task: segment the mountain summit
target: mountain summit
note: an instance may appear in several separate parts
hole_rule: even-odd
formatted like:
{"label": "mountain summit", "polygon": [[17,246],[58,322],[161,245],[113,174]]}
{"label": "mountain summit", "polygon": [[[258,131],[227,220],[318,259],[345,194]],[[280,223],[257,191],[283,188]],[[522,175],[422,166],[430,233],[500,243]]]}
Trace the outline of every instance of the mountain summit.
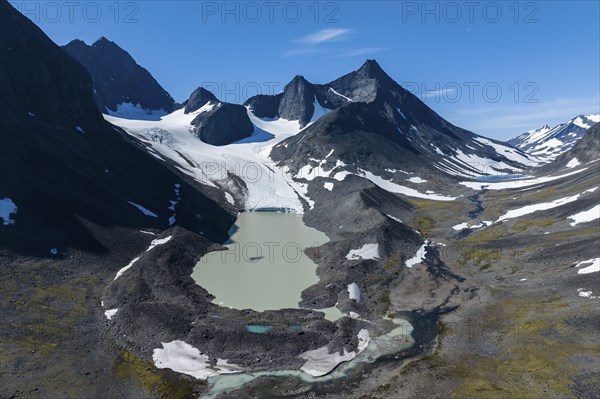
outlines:
{"label": "mountain summit", "polygon": [[82,64],[91,74],[94,87],[94,98],[99,110],[104,113],[131,113],[137,110],[138,114],[157,112],[165,114],[173,111],[176,107],[175,101],[169,94],[154,78],[146,69],[137,64],[130,54],[113,42],[102,37],[91,45],[79,40],[74,40],[62,47],[66,52]]}
{"label": "mountain summit", "polygon": [[294,120],[299,122],[300,127],[304,127],[326,113],[350,102],[369,102],[374,101],[379,90],[392,89],[395,85],[399,87],[385,72],[375,60],[367,60],[359,69],[327,84],[314,84],[305,79],[302,75],[296,75],[285,87],[282,93],[275,95],[258,95],[250,98],[243,104],[251,109],[256,116],[273,118],[277,117],[287,120]]}
{"label": "mountain summit", "polygon": [[[359,169],[364,169],[366,165],[371,165],[371,171],[380,177],[387,170],[401,170],[415,173],[419,170],[437,170],[450,175],[468,177],[522,170],[525,165],[536,163],[535,159],[514,148],[480,136],[451,124],[391,78],[375,60],[367,60],[360,68],[326,84],[312,84],[297,76],[285,89],[300,87],[304,90],[296,90],[299,99],[294,110],[286,110],[287,119],[281,114],[281,98],[279,117],[288,120],[290,115],[303,115],[296,118],[304,128],[299,134],[275,146],[271,156],[294,170],[301,170],[309,158],[324,159],[332,149],[346,164],[362,165]],[[252,112],[258,102],[264,103],[264,96],[259,99],[253,98],[246,103]],[[315,107],[311,116],[309,105],[311,100]],[[324,111],[320,116],[317,112],[318,106]],[[405,164],[401,169],[398,164]]]}

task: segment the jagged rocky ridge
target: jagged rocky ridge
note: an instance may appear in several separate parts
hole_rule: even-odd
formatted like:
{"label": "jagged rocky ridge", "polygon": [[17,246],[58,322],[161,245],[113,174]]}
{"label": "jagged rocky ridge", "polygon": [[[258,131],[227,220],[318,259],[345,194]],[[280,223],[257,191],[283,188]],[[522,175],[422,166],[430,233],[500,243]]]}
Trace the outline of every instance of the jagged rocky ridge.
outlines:
{"label": "jagged rocky ridge", "polygon": [[[380,176],[386,174],[386,170],[414,173],[434,173],[452,176],[471,177],[489,174],[508,173],[536,162],[535,158],[502,143],[482,137],[453,125],[441,117],[412,94],[403,88],[384,72],[376,61],[368,60],[361,68],[325,85],[313,85],[298,77],[286,87],[280,101],[279,116],[286,115],[299,118],[300,123],[306,123],[311,117],[314,121],[299,134],[275,146],[271,154],[272,158],[291,167],[292,171],[298,171],[309,158],[323,160],[331,150],[335,150],[336,158],[348,165],[353,164]],[[250,99],[246,104],[261,114],[274,112],[262,106],[267,98],[263,96]],[[303,93],[291,110],[283,100],[288,90]],[[331,111],[315,120],[312,103]]]}
{"label": "jagged rocky ridge", "polygon": [[507,143],[535,156],[540,157],[548,162],[566,152],[585,136],[588,129],[600,122],[600,115],[596,114],[589,114],[587,115],[579,115],[568,121],[560,124],[552,128],[547,124],[536,129],[524,133],[507,141]]}
{"label": "jagged rocky ridge", "polygon": [[600,124],[596,124],[588,129],[586,131],[582,138],[570,149],[560,155],[552,162],[542,167],[538,170],[538,174],[545,174],[560,170],[570,169],[596,161],[600,160]]}
{"label": "jagged rocky ridge", "polygon": [[[82,64],[91,73],[94,90],[94,98],[99,110],[104,113],[114,113],[120,110],[122,114],[132,113],[131,106],[139,108],[137,117],[146,113],[157,111],[164,114],[169,113],[176,109],[176,103],[166,90],[162,87],[146,69],[137,64],[130,54],[113,42],[103,37],[90,45],[80,40],[74,40],[62,47],[66,52]],[[125,108],[119,110],[120,106]]]}
{"label": "jagged rocky ridge", "polygon": [[59,253],[68,246],[100,253],[110,250],[101,246],[95,238],[93,225],[164,229],[175,222],[216,241],[222,241],[234,217],[206,194],[219,199],[219,194],[194,182],[189,182],[170,170],[169,165],[160,162],[144,151],[139,143],[121,130],[105,122],[94,101],[92,80],[85,68],[56,45],[28,19],[3,1],[3,22],[0,27],[0,77],[6,91],[0,113],[0,139],[7,150],[0,153],[0,161],[3,171],[0,198],[9,198],[18,210],[12,217],[15,223],[2,225],[2,246],[18,252],[50,256],[52,247]]}
{"label": "jagged rocky ridge", "polygon": [[184,104],[184,113],[189,114],[201,110],[191,122],[194,134],[202,141],[217,146],[226,145],[250,136],[254,131],[254,127],[249,118],[245,107],[241,105],[221,102],[210,92],[201,87],[193,92],[190,97]]}

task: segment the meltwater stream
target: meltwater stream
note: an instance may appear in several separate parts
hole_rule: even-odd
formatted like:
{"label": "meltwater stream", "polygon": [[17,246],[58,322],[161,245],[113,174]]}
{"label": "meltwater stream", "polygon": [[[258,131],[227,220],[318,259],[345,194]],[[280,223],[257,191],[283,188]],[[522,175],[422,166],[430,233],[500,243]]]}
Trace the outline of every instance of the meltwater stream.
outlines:
{"label": "meltwater stream", "polygon": [[[282,212],[249,212],[240,214],[230,233],[230,239],[225,245],[228,250],[209,253],[198,262],[192,275],[195,281],[215,297],[213,302],[222,306],[237,309],[252,309],[258,311],[297,308],[303,290],[317,282],[316,265],[304,252],[305,248],[321,246],[329,240],[324,233],[303,224],[302,215]],[[382,357],[391,356],[411,350],[415,343],[412,335],[413,325],[403,318],[391,320],[395,326],[389,333],[371,338],[368,347],[354,359],[337,367],[332,373],[322,377],[313,377],[299,370],[287,370],[243,373],[231,375],[222,375],[209,378],[210,390],[204,397],[213,398],[226,391],[239,388],[252,380],[266,376],[288,378],[297,378],[315,387],[325,383],[334,387],[340,378],[349,376],[357,366],[372,364]],[[335,321],[347,315],[335,308],[316,310],[325,312],[327,320]],[[270,326],[246,326],[256,333],[269,333]]]}

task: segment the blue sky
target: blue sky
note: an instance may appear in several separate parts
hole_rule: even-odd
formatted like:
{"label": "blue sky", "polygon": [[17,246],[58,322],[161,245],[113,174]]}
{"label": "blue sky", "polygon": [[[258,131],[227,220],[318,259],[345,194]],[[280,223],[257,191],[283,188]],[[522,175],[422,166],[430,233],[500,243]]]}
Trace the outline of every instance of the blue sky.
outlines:
{"label": "blue sky", "polygon": [[315,83],[328,82],[358,67],[368,58],[375,58],[392,77],[452,123],[490,137],[505,139],[545,123],[556,124],[581,113],[600,113],[600,1],[561,1],[513,2],[331,1],[313,2],[261,1],[231,2],[195,1],[121,1],[76,2],[72,7],[62,2],[12,1],[20,10],[34,21],[58,44],[65,44],[76,37],[90,43],[104,35],[131,53],[139,64],[147,68],[176,100],[183,102],[198,85],[210,88],[220,99],[239,103],[252,94],[277,92],[298,73]]}

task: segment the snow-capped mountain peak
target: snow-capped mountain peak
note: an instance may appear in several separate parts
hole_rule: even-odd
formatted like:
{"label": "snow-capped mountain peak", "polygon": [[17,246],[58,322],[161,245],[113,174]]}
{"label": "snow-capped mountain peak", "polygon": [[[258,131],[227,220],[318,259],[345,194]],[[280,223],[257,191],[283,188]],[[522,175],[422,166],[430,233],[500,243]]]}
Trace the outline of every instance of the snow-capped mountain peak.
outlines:
{"label": "snow-capped mountain peak", "polygon": [[543,134],[550,130],[551,130],[551,128],[548,124],[544,124],[544,125],[536,129],[530,130],[526,133],[529,133],[533,135],[536,134]]}
{"label": "snow-capped mountain peak", "polygon": [[579,115],[566,122],[551,128],[546,124],[539,128],[528,131],[508,141],[508,143],[530,154],[543,158],[547,163],[569,150],[580,140],[584,137],[588,129],[600,122],[600,114],[588,114],[586,115]]}

